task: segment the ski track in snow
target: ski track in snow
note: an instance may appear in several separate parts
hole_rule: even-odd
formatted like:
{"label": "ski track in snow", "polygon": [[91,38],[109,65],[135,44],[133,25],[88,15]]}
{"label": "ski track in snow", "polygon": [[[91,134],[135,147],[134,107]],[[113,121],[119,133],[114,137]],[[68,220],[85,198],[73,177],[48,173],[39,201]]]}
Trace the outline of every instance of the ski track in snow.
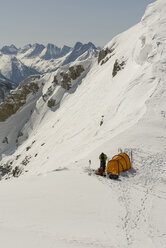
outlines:
{"label": "ski track in snow", "polygon": [[[140,246],[136,246],[135,242],[137,239],[139,232],[145,232],[147,236],[150,240],[151,246],[148,247],[160,247],[158,241],[162,238],[166,239],[166,232],[160,231],[151,220],[151,211],[150,211],[153,206],[153,198],[163,199],[166,203],[166,191],[161,192],[154,188],[160,183],[166,183],[164,176],[165,171],[163,167],[164,161],[166,161],[166,158],[162,158],[161,154],[154,155],[145,153],[137,149],[133,151],[134,160],[133,161],[133,167],[140,168],[133,172],[133,168],[131,171],[123,173],[119,180],[112,180],[98,176],[96,176],[97,178],[102,184],[107,185],[110,190],[115,190],[118,196],[119,204],[123,207],[124,211],[123,216],[120,216],[120,222],[119,226],[121,226],[123,234],[126,240],[126,244],[121,247],[142,247]],[[135,199],[135,195],[138,195],[137,199]]]}

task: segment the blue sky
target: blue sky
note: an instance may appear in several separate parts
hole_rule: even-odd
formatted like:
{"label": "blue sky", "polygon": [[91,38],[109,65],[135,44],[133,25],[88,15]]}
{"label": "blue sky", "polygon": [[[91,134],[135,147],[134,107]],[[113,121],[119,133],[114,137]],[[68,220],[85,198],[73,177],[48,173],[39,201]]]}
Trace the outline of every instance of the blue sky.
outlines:
{"label": "blue sky", "polygon": [[62,47],[64,44],[72,46],[78,41],[85,43],[90,41],[99,46],[103,46],[109,42],[114,36],[134,25],[139,22],[148,4],[154,2],[154,0],[0,0],[0,47],[6,45],[15,44],[18,48],[29,43],[41,43],[45,45],[48,43],[52,43]]}

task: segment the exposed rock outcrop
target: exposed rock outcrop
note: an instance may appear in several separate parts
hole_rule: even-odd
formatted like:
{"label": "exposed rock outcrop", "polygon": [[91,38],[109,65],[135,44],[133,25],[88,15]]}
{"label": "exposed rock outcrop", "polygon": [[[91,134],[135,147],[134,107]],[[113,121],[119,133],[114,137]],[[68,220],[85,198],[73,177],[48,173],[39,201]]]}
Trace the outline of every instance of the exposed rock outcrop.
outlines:
{"label": "exposed rock outcrop", "polygon": [[2,122],[6,120],[12,115],[16,113],[26,102],[27,96],[30,94],[35,94],[38,92],[39,88],[38,84],[33,82],[30,83],[22,86],[16,91],[11,92],[11,94],[6,97],[3,103],[0,104],[0,122]]}
{"label": "exposed rock outcrop", "polygon": [[[106,48],[100,51],[99,53],[98,60],[98,65],[101,61],[101,65],[107,62],[110,58],[111,57],[115,54],[112,54],[114,50],[113,46],[112,48],[108,49],[110,48]],[[111,54],[111,56],[106,58],[106,56],[109,54]]]}
{"label": "exposed rock outcrop", "polygon": [[114,77],[117,75],[118,71],[122,70],[123,68],[124,70],[125,61],[121,61],[121,62],[117,59],[114,64],[112,75]]}
{"label": "exposed rock outcrop", "polygon": [[63,72],[62,71],[60,75],[62,76],[61,86],[65,89],[68,90],[72,87],[71,82],[71,80],[76,80],[79,76],[80,78],[81,73],[84,72],[84,67],[81,65],[76,65],[78,66],[73,67],[75,66],[69,67],[69,71],[65,73]]}
{"label": "exposed rock outcrop", "polygon": [[50,109],[51,108],[55,106],[56,104],[56,100],[52,98],[49,100],[48,99],[47,105]]}
{"label": "exposed rock outcrop", "polygon": [[4,81],[0,81],[0,103],[4,100],[5,96],[7,96],[9,93],[11,89],[12,91],[12,84],[8,82]]}

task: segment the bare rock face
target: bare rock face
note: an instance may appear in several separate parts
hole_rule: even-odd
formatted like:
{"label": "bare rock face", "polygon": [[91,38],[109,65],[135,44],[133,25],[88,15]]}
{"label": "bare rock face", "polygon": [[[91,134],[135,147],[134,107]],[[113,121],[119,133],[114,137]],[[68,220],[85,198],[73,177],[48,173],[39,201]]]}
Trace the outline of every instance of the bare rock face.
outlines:
{"label": "bare rock face", "polygon": [[77,65],[75,69],[73,66],[69,68],[70,73],[70,77],[74,80],[78,78],[84,70],[84,69],[82,65]]}
{"label": "bare rock face", "polygon": [[4,100],[5,96],[9,93],[12,88],[12,84],[8,82],[4,81],[0,81],[0,103]]}
{"label": "bare rock face", "polygon": [[84,72],[85,69],[84,68],[82,65],[76,65],[78,66],[73,67],[75,66],[69,67],[69,72],[63,72],[60,74],[62,77],[61,85],[64,89],[69,90],[71,87],[71,80],[75,80],[79,77],[81,76],[82,72]]}
{"label": "bare rock face", "polygon": [[[104,49],[99,52],[98,61],[98,65],[101,61],[101,65],[105,63],[109,60],[109,58],[113,56],[113,54],[112,54],[114,50],[113,46],[112,48],[109,49],[109,48]],[[112,55],[108,58],[107,56],[107,58],[105,57],[109,54]]]}
{"label": "bare rock face", "polygon": [[68,73],[63,72],[62,71],[60,75],[62,76],[61,86],[65,89],[68,90],[71,88],[71,78]]}
{"label": "bare rock face", "polygon": [[33,82],[26,85],[21,86],[21,87],[14,91],[9,94],[0,105],[0,122],[2,122],[6,120],[12,115],[16,113],[26,102],[27,96],[30,94],[35,94],[38,92],[39,88],[38,84]]}
{"label": "bare rock face", "polygon": [[122,70],[123,68],[124,70],[125,61],[121,61],[121,62],[117,60],[116,60],[114,64],[112,75],[114,77],[117,75],[118,71]]}
{"label": "bare rock face", "polygon": [[50,109],[51,108],[55,106],[56,104],[56,100],[52,98],[49,100],[48,99],[47,105]]}
{"label": "bare rock face", "polygon": [[53,78],[52,84],[50,85],[42,96],[44,102],[47,102],[47,106],[50,108],[52,108],[58,104],[61,97],[56,97],[56,94],[54,94],[54,91],[57,86],[60,88],[57,88],[61,91],[62,95],[67,91],[69,90],[81,80],[82,80],[82,76],[86,76],[81,74],[83,74],[83,72],[86,72],[87,68],[80,64],[76,64],[78,65],[64,67],[57,71]]}

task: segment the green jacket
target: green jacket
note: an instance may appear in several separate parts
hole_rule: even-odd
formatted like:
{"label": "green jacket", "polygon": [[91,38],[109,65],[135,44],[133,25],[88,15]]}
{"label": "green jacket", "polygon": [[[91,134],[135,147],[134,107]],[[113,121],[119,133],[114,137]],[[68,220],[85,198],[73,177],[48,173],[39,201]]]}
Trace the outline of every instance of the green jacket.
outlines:
{"label": "green jacket", "polygon": [[[107,158],[107,155],[105,153],[104,155],[104,159],[106,162]],[[100,153],[99,159],[101,160],[101,155]]]}

